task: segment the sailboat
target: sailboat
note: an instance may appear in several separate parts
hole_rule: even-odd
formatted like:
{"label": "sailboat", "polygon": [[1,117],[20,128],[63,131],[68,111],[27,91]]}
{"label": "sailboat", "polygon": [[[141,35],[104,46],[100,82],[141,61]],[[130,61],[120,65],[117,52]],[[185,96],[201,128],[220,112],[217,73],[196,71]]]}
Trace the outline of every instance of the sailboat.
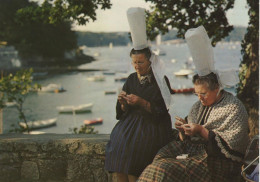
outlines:
{"label": "sailboat", "polygon": [[166,55],[166,52],[158,47],[161,45],[161,34],[159,34],[158,36],[157,34],[156,41],[156,47],[157,47],[154,51],[153,49],[154,54],[159,55],[157,56],[162,56]]}

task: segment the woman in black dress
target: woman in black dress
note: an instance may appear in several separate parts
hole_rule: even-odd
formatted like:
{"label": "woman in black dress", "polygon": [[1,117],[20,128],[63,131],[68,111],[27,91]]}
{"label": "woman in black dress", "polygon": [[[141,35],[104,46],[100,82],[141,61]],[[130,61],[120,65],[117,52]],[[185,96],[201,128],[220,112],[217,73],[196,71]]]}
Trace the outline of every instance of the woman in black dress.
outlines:
{"label": "woman in black dress", "polygon": [[151,64],[155,56],[151,54],[150,48],[143,48],[145,49],[138,50],[132,49],[130,55],[132,59],[132,64],[136,71],[135,73],[130,74],[122,90],[119,94],[116,109],[116,118],[119,120],[113,129],[106,150],[106,154],[105,169],[109,171],[117,174],[118,181],[136,181],[138,177],[145,168],[145,167],[151,163],[158,150],[172,140],[172,128],[171,119],[165,102],[153,72]]}

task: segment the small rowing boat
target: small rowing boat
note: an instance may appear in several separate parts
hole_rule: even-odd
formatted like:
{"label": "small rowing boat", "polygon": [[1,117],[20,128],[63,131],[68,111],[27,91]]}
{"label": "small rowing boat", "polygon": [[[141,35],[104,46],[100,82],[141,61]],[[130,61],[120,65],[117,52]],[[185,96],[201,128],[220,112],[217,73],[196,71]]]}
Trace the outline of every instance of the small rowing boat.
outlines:
{"label": "small rowing boat", "polygon": [[19,122],[19,124],[22,128],[27,129],[27,126],[28,124],[29,129],[34,130],[32,129],[36,129],[48,127],[55,125],[56,125],[57,119],[58,118],[51,118],[53,119],[43,120],[35,121],[31,121],[27,122],[27,124],[24,122]]}
{"label": "small rowing boat", "polygon": [[102,124],[103,123],[103,119],[101,118],[95,118],[97,119],[85,120],[84,119],[84,124],[87,125],[93,125]]}
{"label": "small rowing boat", "polygon": [[76,106],[72,105],[60,106],[57,107],[57,110],[61,113],[76,113],[91,112],[91,110],[93,106],[93,104],[91,103],[87,104],[84,104]]}
{"label": "small rowing boat", "polygon": [[172,89],[174,93],[193,93],[194,92],[194,88],[185,88],[181,89]]}

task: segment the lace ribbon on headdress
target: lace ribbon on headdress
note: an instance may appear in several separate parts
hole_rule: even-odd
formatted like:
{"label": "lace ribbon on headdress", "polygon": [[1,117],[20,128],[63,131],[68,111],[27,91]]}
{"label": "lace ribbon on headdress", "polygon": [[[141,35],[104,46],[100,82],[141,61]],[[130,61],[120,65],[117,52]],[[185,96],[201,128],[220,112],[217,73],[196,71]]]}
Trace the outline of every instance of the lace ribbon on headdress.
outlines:
{"label": "lace ribbon on headdress", "polygon": [[167,109],[169,109],[171,105],[171,94],[166,81],[164,77],[165,77],[165,67],[163,61],[160,60],[158,56],[153,53],[150,59],[151,63],[151,65],[155,79],[159,87],[163,98]]}

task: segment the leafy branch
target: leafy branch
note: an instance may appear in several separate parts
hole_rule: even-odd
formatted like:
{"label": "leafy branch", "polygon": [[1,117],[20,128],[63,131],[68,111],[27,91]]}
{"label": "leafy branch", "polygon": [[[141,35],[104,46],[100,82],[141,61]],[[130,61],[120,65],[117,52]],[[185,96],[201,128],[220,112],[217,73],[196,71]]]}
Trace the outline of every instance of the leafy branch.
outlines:
{"label": "leafy branch", "polygon": [[69,128],[69,131],[74,133],[75,134],[97,134],[98,132],[99,131],[94,131],[94,127],[93,126],[83,125],[78,129],[77,127],[71,128]]}
{"label": "leafy branch", "polygon": [[17,110],[19,114],[19,120],[20,122],[24,122],[26,124],[26,128],[25,129],[21,128],[20,130],[16,128],[14,131],[17,132],[21,132],[25,130],[26,129],[29,134],[30,129],[28,126],[26,117],[24,113],[24,108],[23,108],[26,97],[27,96],[29,92],[36,91],[42,87],[37,83],[33,84],[32,79],[32,75],[33,69],[28,69],[30,70],[21,70],[17,72],[13,75],[14,74],[10,74],[6,76],[3,76],[0,81],[0,91],[2,94],[0,100],[0,108],[4,108],[8,105],[5,104],[8,102],[14,102],[16,103],[15,107]]}

